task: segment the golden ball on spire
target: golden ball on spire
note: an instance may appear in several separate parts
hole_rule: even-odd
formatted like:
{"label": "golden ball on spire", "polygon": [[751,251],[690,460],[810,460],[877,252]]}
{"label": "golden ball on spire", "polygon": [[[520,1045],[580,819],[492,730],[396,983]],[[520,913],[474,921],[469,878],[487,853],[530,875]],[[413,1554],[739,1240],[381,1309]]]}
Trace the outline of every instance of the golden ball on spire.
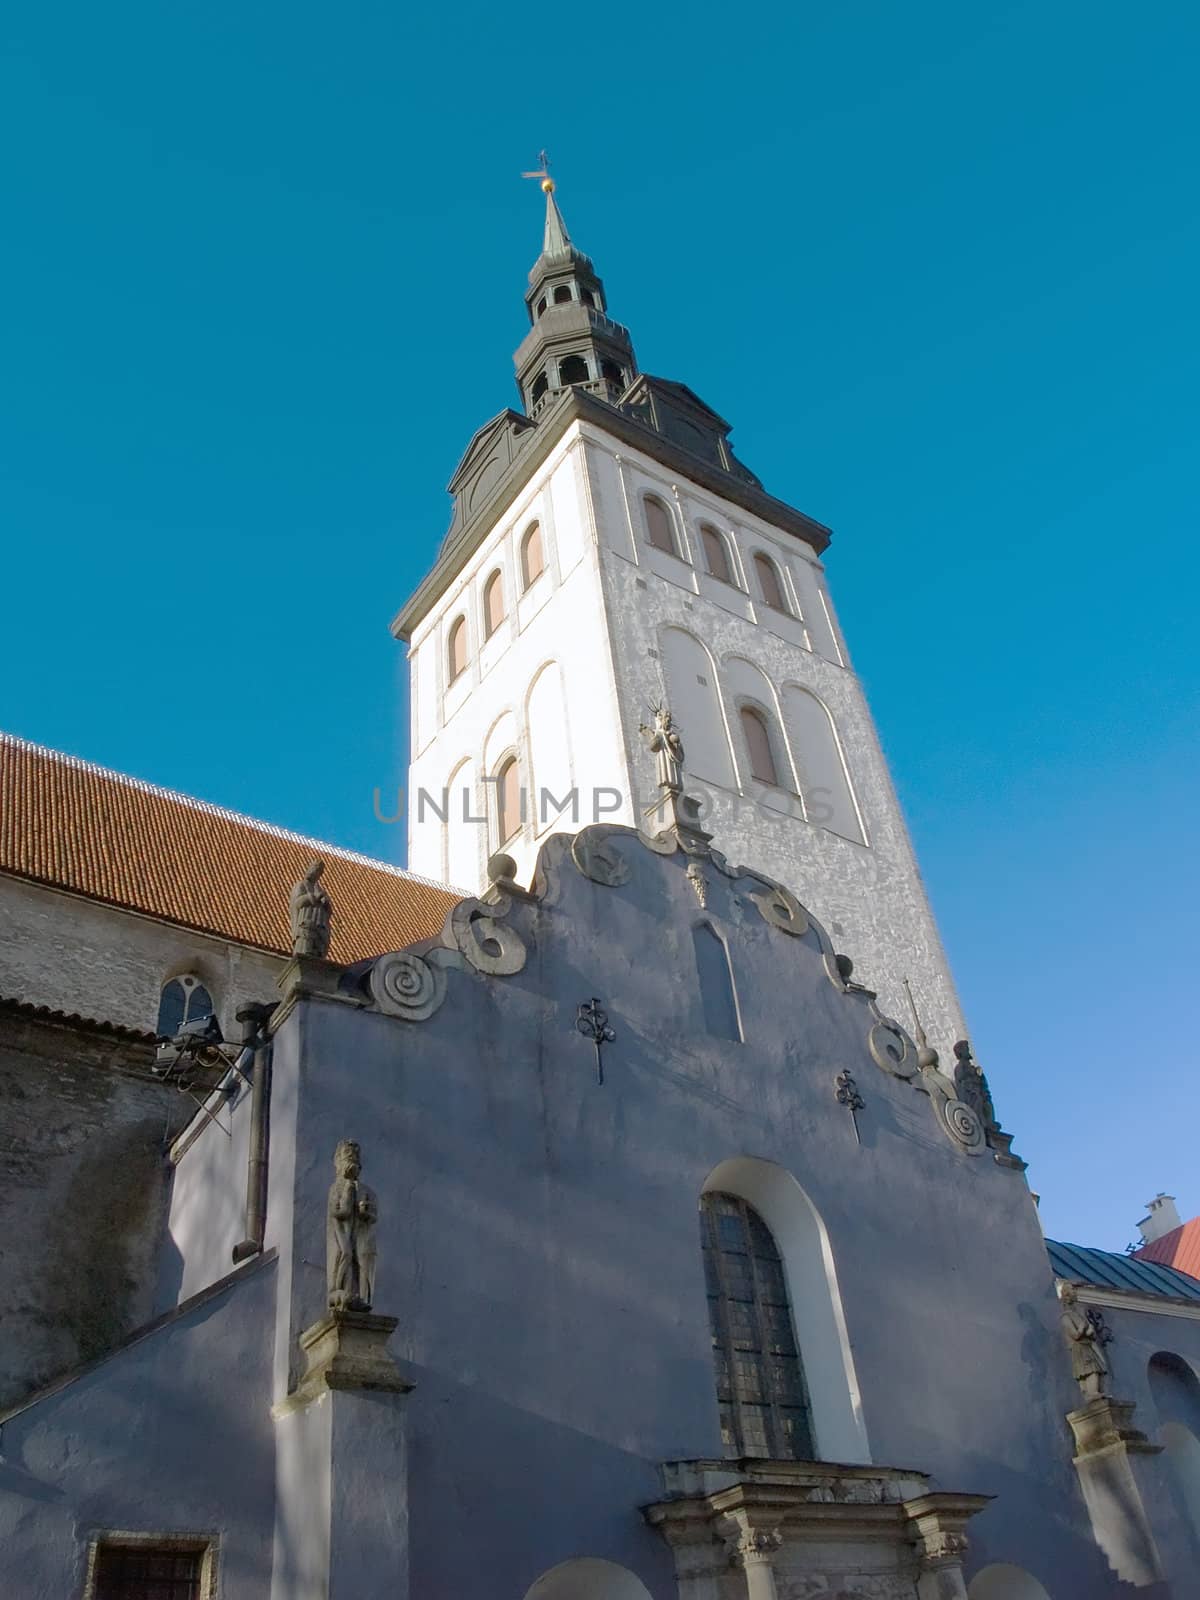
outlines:
{"label": "golden ball on spire", "polygon": [[542,179],[541,187],[543,192],[547,194],[554,192],[555,188],[555,183],[553,179],[548,176]]}

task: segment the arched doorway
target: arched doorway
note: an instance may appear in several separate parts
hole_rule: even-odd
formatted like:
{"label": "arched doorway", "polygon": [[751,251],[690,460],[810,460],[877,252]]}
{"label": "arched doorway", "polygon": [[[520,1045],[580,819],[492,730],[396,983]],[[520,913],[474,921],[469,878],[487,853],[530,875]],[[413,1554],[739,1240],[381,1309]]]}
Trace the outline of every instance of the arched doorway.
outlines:
{"label": "arched doorway", "polygon": [[579,1558],[562,1563],[541,1576],[527,1591],[524,1600],[652,1600],[649,1592],[643,1583],[628,1569],[608,1561],[594,1558]]}

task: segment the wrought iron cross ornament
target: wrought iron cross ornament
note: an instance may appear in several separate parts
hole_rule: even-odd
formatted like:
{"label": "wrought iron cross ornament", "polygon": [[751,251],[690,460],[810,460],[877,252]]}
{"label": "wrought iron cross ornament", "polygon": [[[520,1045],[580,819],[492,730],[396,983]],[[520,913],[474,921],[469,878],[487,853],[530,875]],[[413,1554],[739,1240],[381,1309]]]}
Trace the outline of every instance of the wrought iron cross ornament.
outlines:
{"label": "wrought iron cross ornament", "polygon": [[854,1078],[848,1070],[843,1070],[836,1077],[836,1100],[850,1110],[857,1143],[861,1144],[861,1138],[857,1121],[857,1112],[865,1107],[865,1100],[859,1091]]}
{"label": "wrought iron cross ornament", "polygon": [[608,1016],[597,997],[592,997],[590,1001],[579,1003],[576,1024],[578,1030],[593,1041],[596,1058],[597,1083],[602,1085],[604,1081],[601,1048],[602,1044],[613,1041],[616,1036],[608,1021]]}

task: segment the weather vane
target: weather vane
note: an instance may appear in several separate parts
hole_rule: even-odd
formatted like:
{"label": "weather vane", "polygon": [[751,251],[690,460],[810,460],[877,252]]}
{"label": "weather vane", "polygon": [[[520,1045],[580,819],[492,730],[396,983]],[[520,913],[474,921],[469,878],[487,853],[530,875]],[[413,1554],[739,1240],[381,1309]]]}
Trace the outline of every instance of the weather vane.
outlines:
{"label": "weather vane", "polygon": [[550,194],[555,190],[555,183],[549,172],[551,161],[545,149],[538,152],[539,169],[535,171],[528,171],[521,174],[524,179],[539,179],[543,192]]}

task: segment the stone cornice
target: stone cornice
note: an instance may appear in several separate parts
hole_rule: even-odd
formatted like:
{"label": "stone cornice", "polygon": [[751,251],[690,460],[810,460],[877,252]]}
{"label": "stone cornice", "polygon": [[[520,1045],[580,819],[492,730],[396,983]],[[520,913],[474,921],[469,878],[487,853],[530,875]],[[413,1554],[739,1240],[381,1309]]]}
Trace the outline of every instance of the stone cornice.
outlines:
{"label": "stone cornice", "polygon": [[1077,1283],[1076,1288],[1080,1301],[1101,1308],[1200,1320],[1200,1301],[1185,1301]]}
{"label": "stone cornice", "polygon": [[710,464],[578,387],[569,389],[541,415],[532,436],[449,550],[443,552],[426,578],[392,621],[392,633],[406,643],[419,623],[450,586],[465,565],[574,423],[586,421],[657,461],[660,465],[738,506],[766,522],[805,541],[818,555],[828,546],[831,530],[762,490]]}

